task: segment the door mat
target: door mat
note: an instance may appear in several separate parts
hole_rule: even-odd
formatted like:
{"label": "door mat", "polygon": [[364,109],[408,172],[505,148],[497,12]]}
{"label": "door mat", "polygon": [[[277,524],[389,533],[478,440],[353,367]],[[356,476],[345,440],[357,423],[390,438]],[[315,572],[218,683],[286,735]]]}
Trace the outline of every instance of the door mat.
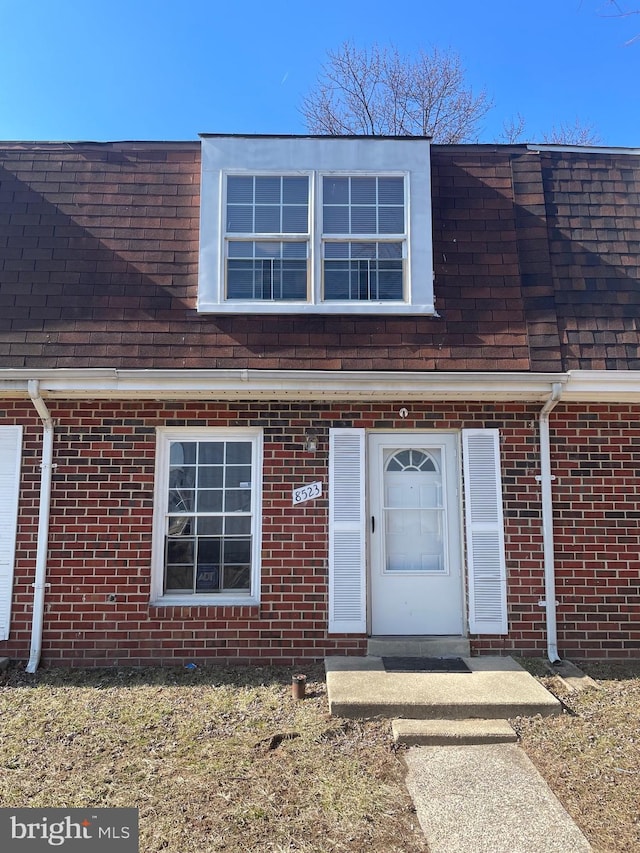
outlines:
{"label": "door mat", "polygon": [[382,660],[386,671],[391,672],[431,672],[454,673],[470,673],[471,671],[462,658],[458,657],[451,658],[431,657],[383,657]]}

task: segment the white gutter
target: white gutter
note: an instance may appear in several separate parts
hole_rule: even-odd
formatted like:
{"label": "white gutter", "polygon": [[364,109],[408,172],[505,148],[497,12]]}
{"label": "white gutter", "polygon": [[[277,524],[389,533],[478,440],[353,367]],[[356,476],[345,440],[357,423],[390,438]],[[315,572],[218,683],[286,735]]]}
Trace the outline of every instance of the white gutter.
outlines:
{"label": "white gutter", "polygon": [[43,440],[37,545],[32,622],[32,635],[30,656],[26,669],[28,673],[35,673],[39,665],[41,653],[46,583],[51,486],[54,434],[53,420],[41,396],[38,380],[33,379],[28,381],[28,393],[43,423]]}
{"label": "white gutter", "polygon": [[566,383],[569,375],[560,373],[492,372],[289,370],[227,369],[213,370],[157,370],[77,369],[64,368],[47,370],[27,369],[0,369],[0,397],[25,397],[29,379],[38,379],[41,397],[64,399],[243,400],[265,400],[348,401],[359,398],[374,401],[392,400],[402,402],[409,400],[527,401],[544,403],[548,398],[550,386],[556,382]]}
{"label": "white gutter", "polygon": [[551,472],[550,440],[549,429],[549,414],[556,406],[562,393],[562,385],[554,382],[551,395],[540,413],[540,445],[541,473],[538,479],[541,485],[542,517],[543,546],[545,581],[545,600],[540,603],[546,611],[547,655],[552,664],[560,661],[557,645],[556,594],[554,552],[553,509],[551,484],[554,477]]}
{"label": "white gutter", "polygon": [[527,149],[535,153],[544,152],[559,152],[616,155],[626,155],[635,156],[640,155],[640,148],[634,147],[601,146],[595,145],[582,145],[554,143],[527,143]]}
{"label": "white gutter", "polygon": [[100,399],[209,400],[290,399],[312,401],[367,399],[372,401],[427,400],[508,401],[546,402],[553,383],[562,383],[562,400],[568,403],[640,403],[640,370],[572,370],[565,373],[409,371],[274,370],[242,369],[121,370],[110,368],[65,368],[47,369],[23,368],[0,368],[0,398],[28,398],[28,381],[38,379],[39,393],[45,399]]}

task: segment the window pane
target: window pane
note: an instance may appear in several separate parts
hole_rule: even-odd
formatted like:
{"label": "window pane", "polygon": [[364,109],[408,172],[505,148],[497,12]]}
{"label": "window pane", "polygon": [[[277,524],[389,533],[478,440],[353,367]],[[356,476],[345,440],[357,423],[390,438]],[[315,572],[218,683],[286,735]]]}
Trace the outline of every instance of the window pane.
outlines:
{"label": "window pane", "polygon": [[[307,242],[299,242],[297,243],[282,243],[282,254],[284,258],[307,259]],[[305,265],[305,271],[306,269],[306,263]]]}
{"label": "window pane", "polygon": [[324,177],[323,182],[323,204],[349,204],[349,178],[345,177]]}
{"label": "window pane", "polygon": [[249,512],[251,508],[251,490],[225,490],[225,501],[224,512],[236,512],[240,511],[245,512]]}
{"label": "window pane", "polygon": [[222,490],[212,490],[208,489],[198,491],[197,496],[197,512],[218,512],[222,511]]}
{"label": "window pane", "polygon": [[280,280],[280,292],[275,294],[275,298],[294,300],[302,300],[307,298],[307,267],[306,262],[294,261],[282,262]]}
{"label": "window pane", "polygon": [[392,243],[377,243],[377,254],[380,259],[402,259],[402,243],[396,242]]}
{"label": "window pane", "polygon": [[194,490],[186,489],[170,489],[168,493],[168,501],[167,510],[169,513],[192,512],[194,509]]}
{"label": "window pane", "polygon": [[376,185],[377,179],[374,177],[351,177],[351,204],[364,204],[375,205],[377,200],[376,197]]}
{"label": "window pane", "polygon": [[167,565],[187,565],[192,566],[194,559],[194,539],[167,539],[166,545]]}
{"label": "window pane", "polygon": [[196,593],[215,593],[219,592],[220,586],[220,566],[218,565],[203,563],[199,563],[197,567],[196,576]]}
{"label": "window pane", "polygon": [[199,536],[214,535],[221,535],[223,531],[223,526],[224,520],[222,516],[213,516],[211,517],[199,517],[197,520],[197,531]]}
{"label": "window pane", "polygon": [[251,533],[251,518],[248,516],[229,516],[225,518],[225,535],[246,535]]}
{"label": "window pane", "polygon": [[302,177],[290,176],[288,177],[283,177],[283,202],[286,204],[302,204],[306,205],[308,202],[308,177]]}
{"label": "window pane", "polygon": [[404,209],[400,207],[380,207],[378,213],[379,225],[377,233],[386,234],[402,234],[404,231]]}
{"label": "window pane", "polygon": [[199,464],[222,464],[224,457],[224,442],[198,442],[198,458]]}
{"label": "window pane", "polygon": [[376,216],[376,207],[371,207],[356,206],[351,208],[351,233],[358,234],[375,234],[377,231]]}
{"label": "window pane", "polygon": [[256,204],[264,203],[280,205],[281,199],[281,177],[264,176],[255,178],[255,200]]}
{"label": "window pane", "polygon": [[196,442],[170,442],[170,455],[169,460],[171,465],[181,466],[195,463],[196,459]]}
{"label": "window pane", "polygon": [[227,181],[227,203],[244,203],[253,204],[253,178],[244,176],[228,176]]}
{"label": "window pane", "polygon": [[168,536],[192,536],[194,532],[194,527],[195,519],[190,516],[170,516],[168,519]]}
{"label": "window pane", "polygon": [[255,244],[250,241],[228,241],[228,258],[253,258],[255,254]]}
{"label": "window pane", "polygon": [[378,180],[378,203],[382,205],[389,204],[400,205],[404,205],[404,179],[400,177],[380,177]]}
{"label": "window pane", "polygon": [[224,590],[250,590],[250,566],[240,567],[229,567],[225,566],[224,573]]}
{"label": "window pane", "polygon": [[226,443],[226,460],[227,465],[238,464],[251,464],[252,446],[251,442],[235,442],[231,441]]}
{"label": "window pane", "polygon": [[402,277],[402,266],[400,262],[395,269],[379,269],[378,274],[378,291],[377,298],[381,300],[400,300],[403,298]]}
{"label": "window pane", "polygon": [[274,206],[267,206],[262,205],[256,206],[255,213],[255,232],[267,234],[272,233],[279,233],[281,230],[281,224],[280,220],[281,208]]}
{"label": "window pane", "polygon": [[198,545],[198,556],[196,576],[196,592],[218,592],[220,584],[221,546],[221,539],[200,539]]}
{"label": "window pane", "polygon": [[250,488],[251,474],[251,466],[228,466],[226,469],[226,488],[235,487]]}
{"label": "window pane", "polygon": [[224,553],[224,560],[225,566],[232,564],[237,564],[248,565],[250,561],[251,549],[251,544],[250,539],[229,539],[225,540]]}
{"label": "window pane", "polygon": [[221,542],[219,538],[201,538],[198,542],[198,551],[196,581],[196,592],[215,592],[219,591],[220,581]]}
{"label": "window pane", "polygon": [[323,229],[326,234],[349,234],[349,207],[324,206],[323,215]]}
{"label": "window pane", "polygon": [[373,259],[376,257],[377,243],[361,242],[354,242],[349,244],[351,251],[351,258],[368,258]]}
{"label": "window pane", "polygon": [[251,233],[254,231],[253,224],[253,207],[237,205],[227,205],[227,231],[235,233]]}
{"label": "window pane", "polygon": [[350,271],[349,262],[326,261],[324,267],[324,295],[325,299],[338,300],[349,299],[349,284],[350,278],[349,269]]}
{"label": "window pane", "polygon": [[348,258],[350,254],[350,243],[324,243],[324,254],[326,258],[336,259],[339,258]]}
{"label": "window pane", "polygon": [[290,234],[293,233],[307,233],[308,229],[308,210],[307,206],[298,206],[288,205],[283,208],[282,225],[282,232]]}
{"label": "window pane", "polygon": [[255,287],[255,270],[252,262],[242,262],[229,260],[227,267],[227,297],[230,299],[252,299],[256,298]]}
{"label": "window pane", "polygon": [[255,248],[255,258],[278,258],[281,256],[282,246],[281,242],[273,242],[261,241],[253,244]]}
{"label": "window pane", "polygon": [[222,488],[223,484],[223,470],[221,466],[207,466],[205,467],[200,467],[198,471],[198,488]]}
{"label": "window pane", "polygon": [[165,591],[170,592],[186,592],[191,593],[193,590],[193,567],[180,566],[176,566],[168,564],[166,568],[165,585]]}

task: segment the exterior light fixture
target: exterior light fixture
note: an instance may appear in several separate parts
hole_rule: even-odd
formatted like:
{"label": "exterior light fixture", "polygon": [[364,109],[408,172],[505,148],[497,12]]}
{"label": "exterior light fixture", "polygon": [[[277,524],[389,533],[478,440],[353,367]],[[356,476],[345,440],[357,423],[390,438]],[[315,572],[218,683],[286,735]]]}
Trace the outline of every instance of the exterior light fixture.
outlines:
{"label": "exterior light fixture", "polygon": [[317,433],[313,430],[307,430],[305,440],[304,448],[306,452],[313,453],[317,452],[318,446],[318,437]]}

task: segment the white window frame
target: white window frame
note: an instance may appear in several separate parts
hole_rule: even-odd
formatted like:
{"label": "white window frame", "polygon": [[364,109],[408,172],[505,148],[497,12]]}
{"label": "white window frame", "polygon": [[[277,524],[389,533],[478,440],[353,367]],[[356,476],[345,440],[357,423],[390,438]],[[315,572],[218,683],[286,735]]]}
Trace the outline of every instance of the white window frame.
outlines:
{"label": "white window frame", "polygon": [[[255,137],[205,136],[202,140],[202,171],[198,311],[202,313],[263,314],[290,314],[303,313],[379,315],[384,314],[434,315],[430,164],[430,144],[427,138],[399,137]],[[226,240],[233,236],[226,233],[226,177],[239,174],[248,176],[271,175],[275,176],[304,175],[309,177],[309,204],[310,220],[307,300],[226,300]],[[322,210],[322,180],[324,176],[379,177],[405,177],[405,231],[403,235],[403,300],[323,300],[323,240],[334,241],[333,235],[323,235]],[[350,235],[351,242],[370,242],[366,235]],[[374,235],[377,242],[388,240],[390,235]]]}
{"label": "white window frame", "polygon": [[[260,603],[262,490],[263,430],[249,428],[235,429],[201,427],[197,428],[181,427],[177,428],[159,427],[157,431],[153,526],[151,589],[151,604],[186,607],[209,606],[245,606],[256,605]],[[251,515],[252,525],[251,584],[249,593],[228,592],[171,594],[164,592],[164,548],[169,472],[170,442],[222,441],[248,441],[252,444]]]}

